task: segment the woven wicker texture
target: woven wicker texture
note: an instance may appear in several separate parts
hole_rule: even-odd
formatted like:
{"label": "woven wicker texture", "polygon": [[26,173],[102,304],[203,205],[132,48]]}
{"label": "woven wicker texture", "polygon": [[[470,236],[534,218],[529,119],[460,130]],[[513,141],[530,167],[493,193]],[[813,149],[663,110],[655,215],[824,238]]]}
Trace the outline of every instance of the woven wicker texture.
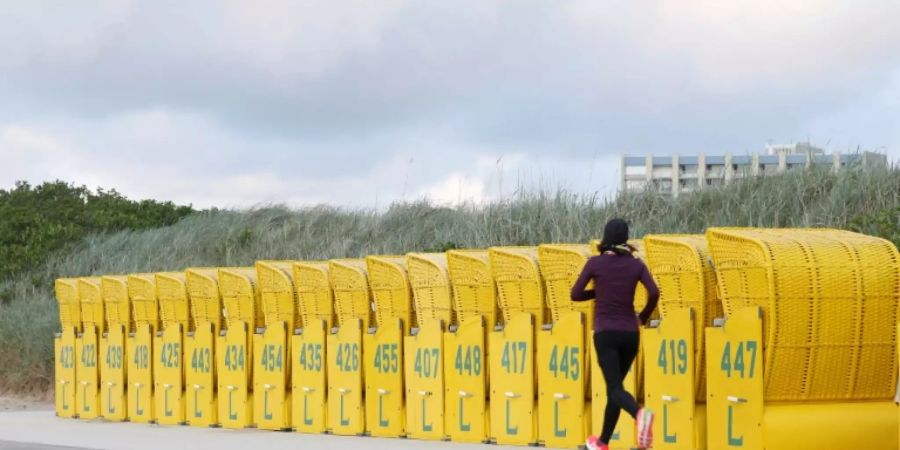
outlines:
{"label": "woven wicker texture", "polygon": [[257,261],[256,266],[263,311],[267,326],[279,322],[286,322],[289,331],[302,325],[297,306],[296,292],[294,288],[292,265],[295,261]]}
{"label": "woven wicker texture", "polygon": [[63,278],[55,280],[55,289],[57,302],[59,306],[59,315],[61,326],[66,327],[73,327],[78,331],[82,330],[81,313],[78,291],[78,280],[74,278]]}
{"label": "woven wicker texture", "polygon": [[690,308],[694,311],[695,343],[695,359],[698,363],[695,372],[695,382],[697,399],[701,401],[705,400],[705,364],[704,343],[705,327],[712,326],[714,318],[723,317],[722,305],[717,293],[715,273],[709,258],[707,241],[704,235],[647,235],[643,238],[644,250],[647,264],[660,290],[659,310],[664,320],[668,311],[678,308]]}
{"label": "woven wicker texture", "polygon": [[457,320],[461,324],[469,320],[484,320],[488,329],[492,329],[500,321],[500,317],[497,301],[496,285],[491,274],[488,250],[452,250],[446,252],[453,298],[453,306]]}
{"label": "woven wicker texture", "polygon": [[366,260],[368,272],[368,278],[374,304],[374,309],[377,326],[382,326],[391,323],[396,319],[401,319],[405,332],[417,326],[414,313],[412,294],[407,271],[407,262],[405,256],[368,256]]}
{"label": "woven wicker texture", "polygon": [[506,323],[513,317],[521,313],[529,313],[534,317],[537,324],[542,324],[546,322],[546,315],[544,301],[543,284],[538,263],[538,251],[536,247],[491,247],[489,253],[492,273],[497,284],[498,296],[498,305]]}
{"label": "woven wicker texture", "polygon": [[189,268],[185,272],[187,290],[189,295],[191,314],[195,324],[208,323],[212,324],[216,332],[222,328],[223,316],[222,312],[223,306],[218,280],[218,268]]}
{"label": "woven wicker texture", "polygon": [[[570,311],[580,312],[584,315],[586,322],[592,322],[594,301],[575,302],[571,301],[571,289],[591,254],[590,246],[586,244],[545,244],[538,247],[538,259],[541,273],[542,273],[546,289],[546,301],[551,320],[555,322],[559,320],[561,314]],[[593,289],[590,285],[587,289]]]}
{"label": "woven wicker texture", "polygon": [[81,318],[83,327],[94,326],[99,334],[106,330],[106,320],[100,286],[100,277],[84,277],[78,279],[78,290],[79,302],[81,310]]}
{"label": "woven wicker texture", "polygon": [[452,294],[446,253],[411,253],[406,256],[410,283],[412,288],[417,322],[419,326],[438,321],[447,326],[456,324],[452,304]]}
{"label": "woven wicker texture", "polygon": [[[538,260],[544,282],[546,302],[550,317],[553,323],[557,324],[562,314],[572,311],[580,312],[583,317],[585,339],[583,344],[585,349],[593,351],[592,337],[593,333],[593,322],[594,300],[578,302],[571,301],[571,290],[591,254],[589,244],[545,244],[538,247]],[[587,398],[591,397],[589,386],[592,367],[586,364],[584,380]],[[592,281],[587,288],[593,289]]]}
{"label": "woven wicker texture", "polygon": [[136,326],[147,324],[154,330],[159,329],[159,311],[156,293],[155,274],[144,273],[146,274],[133,274],[129,275],[127,284],[132,308],[132,315]]}
{"label": "woven wicker texture", "polygon": [[322,320],[326,322],[326,329],[330,329],[335,322],[334,311],[334,297],[329,280],[329,267],[327,262],[294,262],[293,267],[293,276],[297,297],[297,308],[301,318],[301,323],[305,325],[315,320]]}
{"label": "woven wicker texture", "polygon": [[264,326],[264,318],[262,312],[261,301],[257,286],[256,271],[254,267],[243,267],[239,268],[220,268],[218,272],[219,288],[222,298],[226,327],[236,326],[240,323],[246,323],[251,327],[251,331]]}
{"label": "woven wicker texture", "polygon": [[186,286],[186,278],[183,272],[173,272],[169,273],[156,273],[156,280],[157,298],[159,306],[161,324],[163,329],[180,323],[185,331],[189,331],[194,329],[189,304]]}
{"label": "woven wicker texture", "polygon": [[101,296],[104,303],[104,309],[108,326],[119,325],[124,325],[126,332],[134,330],[127,285],[127,276],[103,276],[101,279]]}
{"label": "woven wicker texture", "polygon": [[738,229],[712,228],[707,234],[726,315],[744,306],[759,306],[764,314],[764,375],[766,400],[785,400],[889,399],[893,397],[896,388],[897,364],[894,347],[900,289],[900,255],[889,241],[845,231],[821,229]]}
{"label": "woven wicker texture", "polygon": [[333,290],[335,315],[339,326],[353,319],[360,319],[365,330],[373,323],[370,293],[367,278],[367,267],[364,259],[339,259],[329,261],[330,282]]}

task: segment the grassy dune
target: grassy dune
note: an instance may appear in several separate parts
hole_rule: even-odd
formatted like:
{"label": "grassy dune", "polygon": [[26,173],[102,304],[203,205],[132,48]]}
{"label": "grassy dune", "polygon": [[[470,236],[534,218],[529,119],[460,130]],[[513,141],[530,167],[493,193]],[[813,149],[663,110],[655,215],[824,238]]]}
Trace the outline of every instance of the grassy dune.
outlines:
{"label": "grassy dune", "polygon": [[632,220],[634,234],[680,232],[699,233],[709,226],[826,227],[851,228],[896,239],[900,223],[900,168],[872,169],[853,168],[836,174],[816,169],[751,180],[672,199],[649,192],[608,199],[565,192],[519,192],[504,201],[448,208],[422,202],[396,204],[382,212],[324,207],[294,210],[276,205],[245,211],[216,211],[195,213],[168,227],[89,236],[73,251],[55,256],[38,269],[0,283],[0,289],[11,292],[13,300],[0,307],[0,388],[19,393],[44,393],[52,384],[52,334],[58,330],[57,311],[51,283],[56,277],[184,269],[190,266],[226,266],[249,265],[258,259],[321,259],[372,254],[400,254],[411,251],[441,251],[452,247],[475,248],[497,245],[528,245],[549,242],[584,242],[598,236],[605,220],[620,216]]}

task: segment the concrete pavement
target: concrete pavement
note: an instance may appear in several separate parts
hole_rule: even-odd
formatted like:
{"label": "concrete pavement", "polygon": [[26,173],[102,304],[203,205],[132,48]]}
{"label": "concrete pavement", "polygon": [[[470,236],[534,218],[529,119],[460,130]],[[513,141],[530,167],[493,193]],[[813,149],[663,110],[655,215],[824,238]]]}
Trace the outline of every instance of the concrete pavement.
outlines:
{"label": "concrete pavement", "polygon": [[16,442],[0,441],[0,450],[91,450],[89,449],[82,449],[75,447],[69,447],[40,444],[35,444]]}
{"label": "concrete pavement", "polygon": [[166,427],[142,424],[105,422],[101,420],[87,421],[56,418],[52,411],[19,411],[13,412],[0,412],[0,450],[14,449],[33,450],[65,450],[59,447],[112,450],[124,449],[145,450],[171,450],[213,448],[217,450],[253,450],[258,449],[273,450],[321,449],[326,448],[364,450],[497,450],[516,447],[393,439],[349,437],[254,430],[234,430],[182,427]]}

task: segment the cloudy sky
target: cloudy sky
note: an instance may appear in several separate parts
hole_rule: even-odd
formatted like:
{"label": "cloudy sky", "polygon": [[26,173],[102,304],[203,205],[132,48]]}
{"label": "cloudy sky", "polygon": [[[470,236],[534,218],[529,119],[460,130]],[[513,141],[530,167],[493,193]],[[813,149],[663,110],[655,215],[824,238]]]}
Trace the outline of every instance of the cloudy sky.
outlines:
{"label": "cloudy sky", "polygon": [[33,182],[61,179],[91,186],[113,187],[131,197],[168,199],[197,206],[247,206],[267,202],[383,206],[395,200],[428,197],[440,202],[481,201],[508,194],[518,186],[610,193],[617,189],[620,153],[746,153],[767,144],[810,140],[831,150],[877,149],[900,161],[900,2],[815,0],[689,1],[516,1],[452,0],[194,1],[124,0],[71,2],[11,0],[0,3],[0,188],[22,179]]}

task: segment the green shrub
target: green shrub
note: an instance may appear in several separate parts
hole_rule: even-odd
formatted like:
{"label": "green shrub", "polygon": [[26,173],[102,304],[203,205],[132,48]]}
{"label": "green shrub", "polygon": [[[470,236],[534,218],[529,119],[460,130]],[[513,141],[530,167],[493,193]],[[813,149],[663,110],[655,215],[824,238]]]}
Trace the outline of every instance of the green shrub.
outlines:
{"label": "green shrub", "polygon": [[[78,187],[57,180],[33,187],[26,182],[18,182],[12,190],[0,190],[0,279],[6,279],[12,275],[34,267],[45,261],[49,255],[79,241],[87,235],[127,229],[138,230],[168,225],[193,212],[191,207],[176,206],[170,202],[160,202],[149,200],[137,202],[126,199],[116,191],[99,189],[95,193],[83,186]],[[10,299],[0,290],[0,301]]]}
{"label": "green shrub", "polygon": [[860,215],[853,219],[850,224],[850,229],[866,234],[883,237],[893,242],[896,246],[900,247],[900,205],[898,207],[887,209],[873,213]]}

